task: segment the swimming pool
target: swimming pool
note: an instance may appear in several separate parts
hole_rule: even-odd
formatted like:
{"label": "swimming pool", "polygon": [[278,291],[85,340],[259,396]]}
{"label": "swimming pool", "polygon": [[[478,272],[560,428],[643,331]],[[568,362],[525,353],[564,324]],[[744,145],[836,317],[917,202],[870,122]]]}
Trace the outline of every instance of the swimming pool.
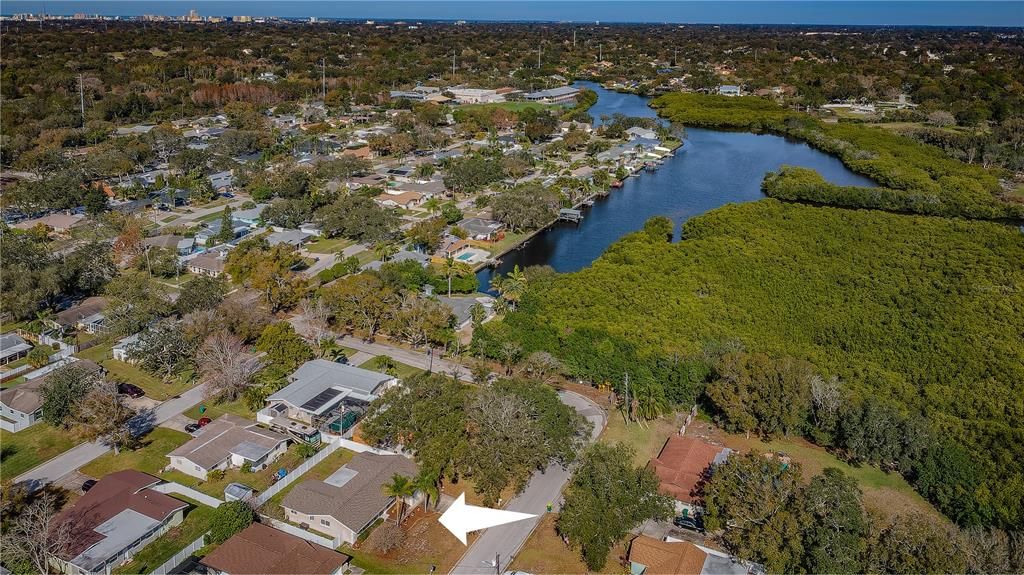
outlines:
{"label": "swimming pool", "polygon": [[467,262],[473,258],[475,254],[471,252],[466,252],[456,257],[456,259]]}

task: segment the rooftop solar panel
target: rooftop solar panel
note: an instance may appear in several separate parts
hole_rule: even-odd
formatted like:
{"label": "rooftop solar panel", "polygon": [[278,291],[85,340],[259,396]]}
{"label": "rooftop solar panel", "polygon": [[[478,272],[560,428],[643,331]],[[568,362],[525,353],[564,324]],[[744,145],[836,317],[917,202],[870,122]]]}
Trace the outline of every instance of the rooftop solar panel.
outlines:
{"label": "rooftop solar panel", "polygon": [[337,396],[343,393],[343,391],[335,388],[329,388],[322,391],[301,406],[301,409],[315,412]]}

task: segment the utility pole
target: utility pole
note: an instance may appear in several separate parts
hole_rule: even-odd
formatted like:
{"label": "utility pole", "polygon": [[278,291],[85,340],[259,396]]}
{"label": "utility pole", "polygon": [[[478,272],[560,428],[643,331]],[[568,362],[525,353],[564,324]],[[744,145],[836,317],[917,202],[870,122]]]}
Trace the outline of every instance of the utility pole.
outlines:
{"label": "utility pole", "polygon": [[495,567],[495,574],[497,575],[501,575],[500,566],[500,554],[496,552],[494,565]]}
{"label": "utility pole", "polygon": [[542,49],[539,45],[538,50],[538,62],[537,66],[539,70],[541,67],[541,59]]}
{"label": "utility pole", "polygon": [[674,47],[673,54],[672,65],[675,66],[677,65],[677,53],[678,49]]}
{"label": "utility pole", "polygon": [[576,46],[576,31],[574,28],[573,33],[573,47],[575,50]]}
{"label": "utility pole", "polygon": [[628,426],[630,419],[630,405],[631,405],[629,393],[629,378],[628,373],[626,371],[624,381],[625,393],[626,425]]}
{"label": "utility pole", "polygon": [[322,99],[326,106],[326,59],[322,57]]}
{"label": "utility pole", "polygon": [[453,49],[452,62],[452,72],[453,80],[456,73],[456,53]]}
{"label": "utility pole", "polygon": [[599,62],[603,61],[603,44],[601,43],[599,43]]}
{"label": "utility pole", "polygon": [[85,120],[84,94],[84,82],[83,75],[79,73],[79,83],[80,101],[80,105],[81,119],[82,125],[84,128]]}

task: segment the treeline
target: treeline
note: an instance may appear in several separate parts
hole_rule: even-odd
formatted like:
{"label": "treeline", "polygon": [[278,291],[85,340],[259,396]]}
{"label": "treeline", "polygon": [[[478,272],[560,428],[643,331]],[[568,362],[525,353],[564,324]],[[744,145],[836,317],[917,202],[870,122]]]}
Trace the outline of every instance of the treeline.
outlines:
{"label": "treeline", "polygon": [[[917,213],[972,217],[985,219],[1017,217],[1024,212],[1020,206],[999,200],[1002,191],[996,174],[977,165],[967,164],[946,156],[940,149],[883,129],[852,123],[824,124],[805,114],[788,110],[771,101],[753,97],[733,97],[693,94],[668,94],[655,99],[652,105],[663,115],[678,123],[703,127],[731,128],[780,133],[807,141],[810,145],[839,157],[849,169],[869,177],[890,190],[884,193],[859,191],[853,187],[816,193],[823,199],[804,198],[813,201],[838,200],[837,206],[869,207],[872,202],[899,206],[899,210]],[[875,200],[871,198],[880,194],[886,197]],[[909,196],[897,201],[896,195]],[[804,190],[803,195],[814,195]]]}
{"label": "treeline", "polygon": [[[908,474],[926,496],[963,524],[1021,525],[1024,520],[1024,429],[1018,422],[1024,411],[1024,351],[1019,344],[1024,297],[1014,286],[1024,282],[1024,235],[1002,225],[805,206],[767,200],[725,207],[686,222],[681,244],[664,241],[672,222],[654,222],[612,246],[592,267],[569,275],[526,273],[503,322],[488,322],[473,338],[476,353],[503,360],[511,341],[525,353],[552,349],[572,375],[615,390],[630,417],[647,420],[678,406],[704,400],[732,429],[763,434],[798,433],[835,448],[850,459],[874,462]],[[847,423],[831,428],[815,422],[809,396],[813,375],[827,381],[838,376]],[[930,445],[961,449],[968,462],[963,479],[932,480]],[[760,367],[739,364],[731,377],[723,360],[738,352],[765,353],[772,359]],[[756,391],[763,381],[777,382],[777,392]],[[858,437],[852,431],[862,428],[882,436]],[[629,373],[630,399],[625,402],[623,380]],[[774,362],[807,362],[810,367],[791,364],[781,367]],[[913,449],[901,442],[914,436]],[[774,407],[755,407],[760,400]]]}
{"label": "treeline", "polygon": [[708,529],[717,532],[724,546],[739,557],[761,563],[771,573],[1017,573],[1024,569],[1020,534],[998,530],[973,529],[961,531],[933,516],[919,512],[903,513],[885,521],[868,513],[863,504],[863,496],[855,480],[835,468],[826,468],[806,482],[799,465],[768,455],[751,453],[732,455],[726,463],[718,467],[703,488],[706,509],[705,524]]}
{"label": "treeline", "polygon": [[986,202],[979,204],[976,197],[961,187],[949,186],[944,194],[936,194],[928,192],[907,192],[884,187],[843,186],[827,182],[816,170],[792,166],[783,166],[779,171],[767,173],[762,183],[762,190],[767,196],[781,200],[807,202],[849,208],[877,209],[903,213],[942,216],[966,216],[979,218],[1024,217],[1024,204],[1007,204],[1004,210],[993,210],[993,204]]}

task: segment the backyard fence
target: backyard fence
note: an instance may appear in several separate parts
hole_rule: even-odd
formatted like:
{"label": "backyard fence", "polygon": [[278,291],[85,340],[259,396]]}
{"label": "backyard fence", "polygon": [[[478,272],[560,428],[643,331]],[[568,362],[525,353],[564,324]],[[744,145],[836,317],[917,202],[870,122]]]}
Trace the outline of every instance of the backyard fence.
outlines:
{"label": "backyard fence", "polygon": [[260,522],[264,522],[279,530],[331,549],[335,549],[342,544],[340,539],[331,539],[311,532],[285,522],[263,515]]}
{"label": "backyard fence", "polygon": [[254,498],[256,506],[262,505],[282,490],[291,483],[298,479],[316,465],[322,461],[332,453],[341,447],[339,443],[335,442],[329,442],[326,447],[315,454],[264,491]]}
{"label": "backyard fence", "polygon": [[204,533],[184,549],[180,551],[167,561],[151,572],[150,575],[168,575],[174,569],[183,562],[204,546],[206,537],[209,533]]}

